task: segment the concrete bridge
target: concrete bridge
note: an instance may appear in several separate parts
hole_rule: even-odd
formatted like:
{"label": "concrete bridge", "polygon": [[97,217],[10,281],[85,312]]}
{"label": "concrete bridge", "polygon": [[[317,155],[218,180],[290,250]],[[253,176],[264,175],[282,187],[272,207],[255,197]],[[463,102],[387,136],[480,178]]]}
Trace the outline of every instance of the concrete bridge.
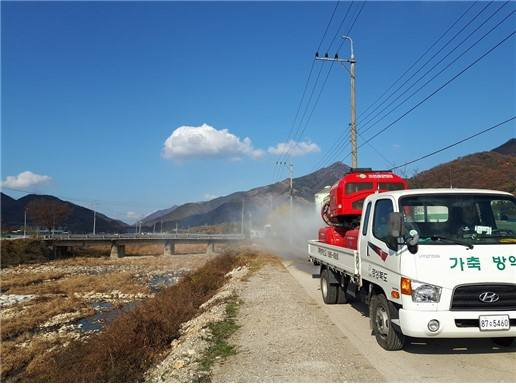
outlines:
{"label": "concrete bridge", "polygon": [[245,235],[241,234],[198,234],[176,233],[145,233],[141,234],[67,234],[63,235],[45,236],[44,239],[53,247],[56,258],[67,254],[69,248],[78,247],[85,247],[99,245],[111,245],[111,258],[120,258],[125,256],[125,246],[129,244],[151,244],[162,243],[164,248],[164,256],[170,256],[175,254],[175,245],[181,243],[200,243],[207,244],[207,253],[213,253],[215,243],[229,243],[241,241],[246,239]]}

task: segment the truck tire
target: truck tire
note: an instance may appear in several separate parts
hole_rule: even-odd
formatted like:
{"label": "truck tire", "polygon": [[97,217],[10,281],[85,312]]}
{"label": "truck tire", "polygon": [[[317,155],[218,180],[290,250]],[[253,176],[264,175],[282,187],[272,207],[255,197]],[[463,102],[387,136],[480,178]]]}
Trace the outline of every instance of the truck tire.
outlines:
{"label": "truck tire", "polygon": [[350,302],[350,298],[346,293],[346,289],[340,285],[338,285],[336,286],[337,290],[337,304],[346,304]]}
{"label": "truck tire", "polygon": [[391,323],[391,319],[396,315],[395,307],[389,302],[383,294],[377,294],[372,297],[370,305],[370,317],[374,335],[379,345],[387,351],[393,351],[402,349],[404,345],[405,337],[398,326]]}
{"label": "truck tire", "polygon": [[335,284],[331,284],[329,278],[330,276],[329,269],[323,267],[321,274],[320,286],[323,300],[325,304],[335,304],[337,301],[337,287]]}
{"label": "truck tire", "polygon": [[499,337],[495,338],[491,338],[491,341],[498,346],[504,347],[508,347],[512,345],[514,343],[515,339],[515,337]]}

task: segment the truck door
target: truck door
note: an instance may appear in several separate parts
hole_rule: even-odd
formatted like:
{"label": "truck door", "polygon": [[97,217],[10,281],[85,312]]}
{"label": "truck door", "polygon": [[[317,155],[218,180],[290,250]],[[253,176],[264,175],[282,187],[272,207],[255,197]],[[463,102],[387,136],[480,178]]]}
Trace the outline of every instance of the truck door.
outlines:
{"label": "truck door", "polygon": [[361,245],[361,252],[365,267],[362,267],[362,271],[366,278],[372,282],[378,283],[384,286],[388,284],[392,287],[399,287],[399,260],[396,239],[390,235],[389,214],[394,211],[393,199],[387,198],[375,200],[369,222],[367,223],[371,223],[367,231],[367,238],[362,235],[364,241]]}
{"label": "truck door", "polygon": [[367,257],[367,250],[369,238],[368,235],[370,235],[371,223],[370,219],[371,217],[372,201],[369,201],[365,208],[364,217],[361,223],[361,228],[359,238],[359,255],[362,257]]}

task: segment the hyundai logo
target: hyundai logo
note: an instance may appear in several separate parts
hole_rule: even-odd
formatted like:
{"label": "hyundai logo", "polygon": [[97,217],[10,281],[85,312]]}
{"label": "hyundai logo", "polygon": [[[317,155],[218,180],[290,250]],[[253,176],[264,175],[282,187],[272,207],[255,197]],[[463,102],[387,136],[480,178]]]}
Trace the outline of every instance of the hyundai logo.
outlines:
{"label": "hyundai logo", "polygon": [[484,292],[479,295],[479,299],[481,302],[488,303],[493,303],[498,301],[499,300],[499,296],[496,293],[492,292]]}

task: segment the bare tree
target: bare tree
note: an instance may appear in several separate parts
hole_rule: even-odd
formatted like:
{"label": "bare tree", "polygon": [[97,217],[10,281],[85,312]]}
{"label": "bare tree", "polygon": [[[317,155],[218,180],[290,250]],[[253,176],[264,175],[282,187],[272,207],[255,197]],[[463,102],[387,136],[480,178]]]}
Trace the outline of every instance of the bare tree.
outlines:
{"label": "bare tree", "polygon": [[35,224],[48,230],[53,230],[68,218],[72,210],[69,205],[51,200],[47,199],[37,199],[30,202],[27,207],[27,214]]}

